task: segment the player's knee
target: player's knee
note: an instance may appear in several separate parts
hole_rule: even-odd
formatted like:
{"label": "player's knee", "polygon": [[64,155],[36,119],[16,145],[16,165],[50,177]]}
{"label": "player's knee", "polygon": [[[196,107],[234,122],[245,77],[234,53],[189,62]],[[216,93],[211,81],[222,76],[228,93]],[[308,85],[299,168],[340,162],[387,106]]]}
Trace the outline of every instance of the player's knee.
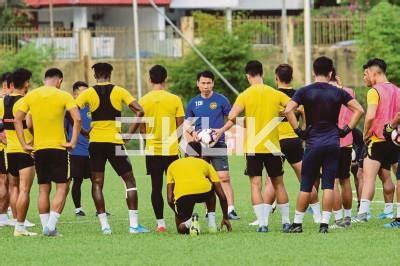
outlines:
{"label": "player's knee", "polygon": [[229,184],[230,182],[230,176],[228,175],[220,175],[219,178],[221,182],[225,184]]}

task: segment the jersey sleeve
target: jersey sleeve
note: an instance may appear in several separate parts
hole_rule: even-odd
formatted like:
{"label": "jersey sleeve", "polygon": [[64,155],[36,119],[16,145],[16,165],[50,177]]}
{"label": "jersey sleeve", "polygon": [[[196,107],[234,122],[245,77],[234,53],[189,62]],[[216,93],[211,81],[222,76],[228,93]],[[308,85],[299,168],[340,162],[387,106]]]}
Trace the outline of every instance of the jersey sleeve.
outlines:
{"label": "jersey sleeve", "polygon": [[125,105],[129,105],[130,104],[136,100],[129,91],[123,88],[119,88],[119,94],[121,98],[122,102],[124,102]]}
{"label": "jersey sleeve", "polygon": [[281,95],[280,102],[281,106],[286,106],[287,104],[291,99],[290,97],[283,93],[281,93]]}
{"label": "jersey sleeve", "polygon": [[73,95],[71,95],[67,93],[65,95],[65,107],[67,111],[71,110],[72,108],[77,107],[76,102],[72,96]]}
{"label": "jersey sleeve", "polygon": [[218,175],[216,171],[212,165],[207,163],[208,165],[208,176],[212,183],[213,182],[220,182]]}
{"label": "jersey sleeve", "polygon": [[370,105],[377,105],[379,102],[379,95],[377,91],[378,90],[371,88],[373,89],[370,89],[367,93],[367,104]]}
{"label": "jersey sleeve", "polygon": [[231,105],[228,99],[224,97],[223,98],[222,108],[223,114],[224,116],[228,116],[230,111],[231,111]]}
{"label": "jersey sleeve", "polygon": [[343,100],[342,104],[347,105],[348,102],[354,99],[347,91],[343,90],[342,91],[342,102]]}
{"label": "jersey sleeve", "polygon": [[291,100],[292,100],[298,104],[299,105],[303,105],[304,102],[303,97],[304,93],[304,89],[299,89],[294,95]]}
{"label": "jersey sleeve", "polygon": [[186,108],[185,117],[185,119],[191,118],[195,116],[193,110],[193,101],[194,100],[190,101]]}
{"label": "jersey sleeve", "polygon": [[167,174],[167,184],[171,184],[175,183],[173,176],[173,173],[172,164],[168,167]]}
{"label": "jersey sleeve", "polygon": [[4,116],[4,99],[0,99],[0,118],[3,118]]}
{"label": "jersey sleeve", "polygon": [[19,110],[25,113],[28,113],[30,109],[29,103],[30,97],[29,92],[24,98],[24,102],[23,100],[19,106],[18,105],[18,110]]}
{"label": "jersey sleeve", "polygon": [[182,101],[181,100],[178,96],[177,99],[177,106],[176,117],[184,117],[185,115],[185,113]]}
{"label": "jersey sleeve", "polygon": [[91,87],[83,92],[77,97],[75,101],[77,105],[80,109],[84,108],[85,105],[89,104],[90,95],[90,91],[93,89]]}
{"label": "jersey sleeve", "polygon": [[245,108],[245,97],[243,93],[242,93],[238,95],[234,104],[235,105],[242,106],[240,107]]}

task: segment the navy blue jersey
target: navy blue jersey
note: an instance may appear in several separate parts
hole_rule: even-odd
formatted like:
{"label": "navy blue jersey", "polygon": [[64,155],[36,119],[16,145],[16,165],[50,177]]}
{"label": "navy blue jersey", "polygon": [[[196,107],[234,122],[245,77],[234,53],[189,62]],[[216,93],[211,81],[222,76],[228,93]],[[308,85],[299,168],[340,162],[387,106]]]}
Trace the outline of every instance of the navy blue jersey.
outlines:
{"label": "navy blue jersey", "polygon": [[[89,139],[81,134],[79,134],[78,139],[76,146],[70,153],[72,155],[85,156],[89,156],[89,150],[88,152],[89,144]],[[90,107],[86,106],[82,109],[80,109],[80,114],[82,122],[82,128],[86,130],[87,131],[89,131],[91,122],[91,118],[89,108]],[[69,119],[65,118],[65,126],[67,134],[67,138],[69,142],[70,141],[72,137],[72,133],[73,127],[70,122]]]}
{"label": "navy blue jersey", "polygon": [[[198,130],[211,128],[218,129],[223,127],[225,123],[224,119],[229,113],[231,109],[231,105],[229,101],[226,97],[218,93],[214,92],[210,98],[206,99],[199,95],[198,95],[191,99],[186,109],[186,113],[185,118],[187,119],[195,117],[199,118],[195,121],[195,130]],[[225,141],[224,135],[219,140],[220,143]]]}
{"label": "navy blue jersey", "polygon": [[331,85],[327,83],[316,82],[300,89],[296,92],[292,99],[294,101],[298,104],[304,106],[307,127],[309,130],[308,136],[306,142],[307,147],[333,145],[339,145],[339,133],[337,125],[341,106],[346,104],[354,98],[344,90]]}

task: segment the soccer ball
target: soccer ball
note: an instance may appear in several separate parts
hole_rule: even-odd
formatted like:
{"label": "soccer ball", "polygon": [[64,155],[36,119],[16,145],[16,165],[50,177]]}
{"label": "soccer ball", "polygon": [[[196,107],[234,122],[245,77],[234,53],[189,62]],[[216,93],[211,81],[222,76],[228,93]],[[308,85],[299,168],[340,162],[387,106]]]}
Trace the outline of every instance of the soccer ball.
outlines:
{"label": "soccer ball", "polygon": [[215,141],[214,137],[215,131],[211,129],[204,129],[199,132],[198,132],[197,136],[198,140],[204,148],[205,147],[212,147]]}
{"label": "soccer ball", "polygon": [[396,146],[400,146],[400,136],[397,130],[393,130],[391,136],[391,138],[393,142]]}

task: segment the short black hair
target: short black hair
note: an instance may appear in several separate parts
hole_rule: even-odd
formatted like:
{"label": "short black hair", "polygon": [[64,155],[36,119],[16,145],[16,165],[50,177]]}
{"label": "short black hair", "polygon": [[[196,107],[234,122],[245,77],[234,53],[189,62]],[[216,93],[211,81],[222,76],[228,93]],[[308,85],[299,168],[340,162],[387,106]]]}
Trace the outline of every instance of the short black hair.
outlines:
{"label": "short black hair", "polygon": [[1,83],[6,82],[7,82],[8,75],[9,76],[13,73],[9,72],[4,72],[6,73],[2,73],[0,77],[0,81]]}
{"label": "short black hair", "polygon": [[384,72],[382,73],[386,73],[387,67],[386,62],[382,59],[378,58],[374,58],[369,60],[368,61],[363,67],[364,70],[370,67],[375,66],[379,68]]}
{"label": "short black hair", "polygon": [[51,78],[56,77],[61,79],[63,78],[63,74],[61,70],[57,68],[52,68],[48,69],[45,73],[45,79],[47,78]]}
{"label": "short black hair", "polygon": [[73,91],[79,90],[80,87],[88,87],[88,84],[82,81],[78,81],[74,83],[73,86]]}
{"label": "short black hair", "polygon": [[333,71],[333,60],[325,56],[321,56],[316,59],[313,64],[313,69],[316,76],[323,76],[327,77],[329,74],[329,73]]}
{"label": "short black hair", "polygon": [[11,87],[11,83],[13,83],[13,73],[10,73],[7,77],[5,81],[6,81],[7,85],[7,88],[10,88]]}
{"label": "short black hair", "polygon": [[262,76],[263,74],[263,68],[262,63],[256,60],[251,60],[253,61],[250,61],[246,64],[245,69],[246,74],[250,75],[250,76],[254,77],[258,75]]}
{"label": "short black hair", "polygon": [[149,71],[149,73],[150,79],[153,84],[160,84],[164,82],[167,78],[167,72],[166,68],[160,65],[154,65]]}
{"label": "short black hair", "polygon": [[215,76],[214,76],[213,72],[212,72],[208,70],[204,70],[206,71],[203,71],[197,74],[197,81],[199,81],[201,77],[208,78],[209,78],[213,81],[215,80]]}
{"label": "short black hair", "polygon": [[201,157],[202,155],[202,147],[200,142],[194,141],[192,141],[187,144],[186,151],[185,153],[189,156],[194,157]]}
{"label": "short black hair", "polygon": [[275,69],[275,73],[281,82],[283,82],[287,84],[291,83],[293,79],[293,68],[288,64],[281,64]]}
{"label": "short black hair", "polygon": [[32,72],[24,68],[19,68],[12,73],[12,77],[11,79],[14,85],[15,90],[16,89],[20,89],[24,86],[25,82],[29,81],[30,80],[32,76]]}
{"label": "short black hair", "polygon": [[101,62],[93,65],[92,68],[94,71],[96,79],[97,78],[102,78],[107,79],[111,77],[111,74],[113,70],[113,66],[112,65],[108,63]]}

